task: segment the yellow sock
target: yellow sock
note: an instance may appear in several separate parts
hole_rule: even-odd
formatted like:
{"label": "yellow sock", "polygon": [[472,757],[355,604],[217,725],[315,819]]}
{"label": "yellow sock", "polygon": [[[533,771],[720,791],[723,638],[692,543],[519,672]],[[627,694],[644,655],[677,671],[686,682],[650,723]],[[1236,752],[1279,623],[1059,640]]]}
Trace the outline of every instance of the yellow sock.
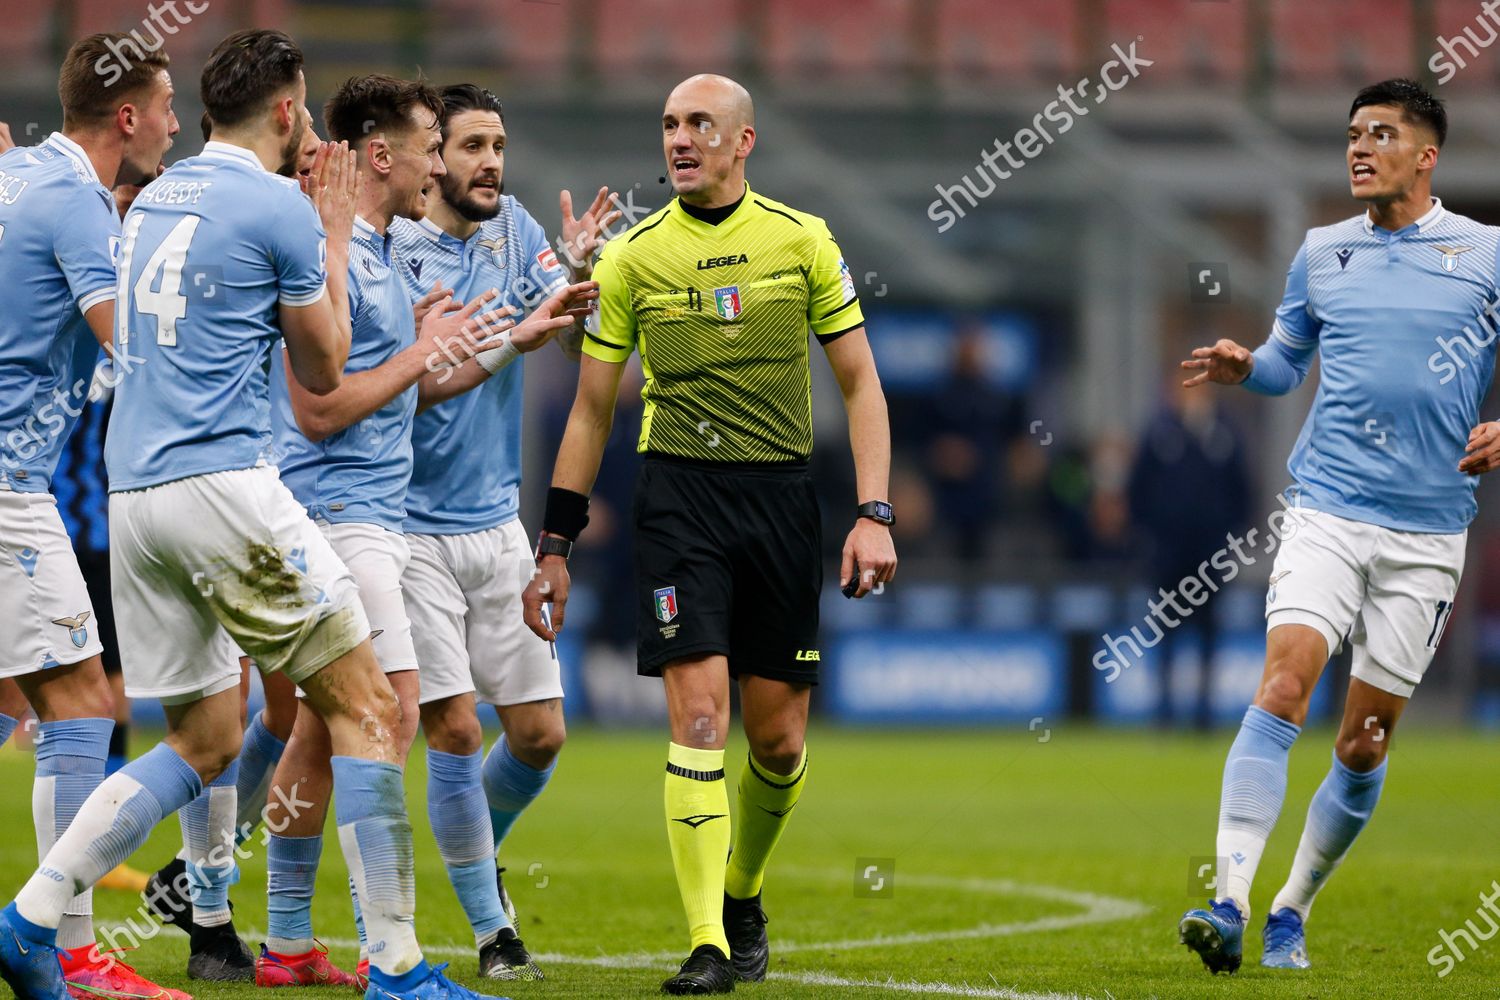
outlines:
{"label": "yellow sock", "polygon": [[739,781],[738,800],[738,830],[726,873],[725,887],[728,894],[737,899],[747,899],[759,894],[768,861],[785,828],[792,810],[798,801],[806,780],[807,755],[805,748],[801,760],[791,776],[777,775],[762,768],[749,753]]}
{"label": "yellow sock", "polygon": [[731,830],[723,761],[724,751],[692,749],[672,742],[669,746],[665,791],[666,827],[676,875],[691,934],[691,948],[713,943],[728,957],[730,953],[722,918],[725,871],[724,859],[729,849]]}

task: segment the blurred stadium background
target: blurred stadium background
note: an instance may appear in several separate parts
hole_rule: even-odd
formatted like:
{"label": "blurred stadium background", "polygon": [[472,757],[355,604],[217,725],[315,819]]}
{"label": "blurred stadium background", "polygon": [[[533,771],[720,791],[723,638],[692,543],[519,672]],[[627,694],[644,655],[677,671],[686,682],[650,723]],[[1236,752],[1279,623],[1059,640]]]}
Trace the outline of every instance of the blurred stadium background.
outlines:
{"label": "blurred stadium background", "polygon": [[[1500,223],[1498,52],[1477,0],[748,0],[201,0],[176,11],[202,10],[167,37],[183,130],[171,157],[198,150],[197,74],[212,44],[239,26],[283,26],[307,49],[311,109],[347,74],[379,70],[485,84],[505,100],[510,138],[505,183],[555,235],[557,192],[609,185],[639,207],[666,203],[657,120],[666,90],[689,73],[710,69],[740,77],[757,99],[759,141],[748,168],[755,188],[827,218],[856,277],[892,407],[900,577],[885,594],[857,604],[826,588],[821,713],[844,722],[1021,724],[1068,715],[1127,725],[1196,725],[1193,670],[1209,648],[1212,720],[1237,718],[1260,676],[1261,608],[1271,557],[1262,556],[1176,633],[1209,637],[1152,649],[1111,684],[1092,664],[1104,636],[1141,625],[1156,585],[1211,555],[1226,531],[1264,530],[1313,387],[1279,402],[1221,390],[1188,409],[1169,385],[1186,348],[1224,336],[1259,345],[1304,229],[1354,214],[1342,168],[1346,107],[1358,86],[1397,74],[1433,81],[1432,57],[1467,29],[1477,44],[1450,43],[1466,65],[1440,87],[1453,123],[1434,186],[1451,208]],[[659,687],[634,680],[631,618],[620,598],[629,563],[628,509],[640,399],[626,391],[576,571],[563,657],[570,671],[570,715],[614,724],[652,719],[661,711]],[[1500,725],[1500,573],[1500,518],[1484,488],[1456,619],[1412,711],[1430,719]],[[55,71],[68,42],[92,30],[135,30],[145,45],[160,41],[142,0],[69,0],[8,5],[0,49],[6,80],[3,113],[19,143],[34,142],[58,126]],[[1043,148],[942,233],[928,207],[975,173],[981,154],[1027,125],[1081,76],[1096,81],[1115,43],[1152,63]],[[572,368],[551,349],[528,361],[528,523],[534,526],[572,390]],[[830,577],[854,499],[838,392],[819,358],[814,389]],[[83,475],[57,484],[63,502],[89,503],[100,487]],[[1314,711],[1327,719],[1348,672],[1328,673]],[[1171,713],[1161,711],[1164,662],[1174,662]]]}

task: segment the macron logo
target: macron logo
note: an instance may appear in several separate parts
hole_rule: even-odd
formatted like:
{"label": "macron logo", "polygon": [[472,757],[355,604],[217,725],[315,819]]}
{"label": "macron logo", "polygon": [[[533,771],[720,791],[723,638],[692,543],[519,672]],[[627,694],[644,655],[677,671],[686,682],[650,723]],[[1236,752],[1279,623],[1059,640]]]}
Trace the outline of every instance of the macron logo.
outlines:
{"label": "macron logo", "polygon": [[420,281],[423,267],[423,262],[419,260],[414,260],[409,263],[415,278]]}

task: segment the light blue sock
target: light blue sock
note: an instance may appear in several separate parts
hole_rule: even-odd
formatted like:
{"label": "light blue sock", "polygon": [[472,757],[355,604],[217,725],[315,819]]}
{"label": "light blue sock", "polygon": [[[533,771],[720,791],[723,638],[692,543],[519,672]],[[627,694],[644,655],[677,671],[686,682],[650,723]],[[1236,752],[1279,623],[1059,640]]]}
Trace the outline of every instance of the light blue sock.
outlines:
{"label": "light blue sock", "polygon": [[556,768],[556,760],[546,769],[540,771],[524,763],[511,753],[507,739],[503,734],[492,748],[483,764],[483,786],[489,809],[496,854],[519,816],[544,790]]}
{"label": "light blue sock", "polygon": [[35,873],[15,898],[19,914],[37,926],[57,928],[68,900],[128,858],[146,839],[156,824],[198,797],[203,785],[195,771],[169,745],[162,743],[104,780],[88,799]]}
{"label": "light blue sock", "polygon": [[266,946],[271,951],[281,955],[303,955],[313,948],[311,908],[322,847],[322,836],[292,837],[271,834],[267,849],[268,891],[268,926]]}
{"label": "light blue sock", "polygon": [[238,769],[236,759],[200,795],[180,811],[180,823],[188,860],[186,869],[194,922],[206,927],[221,926],[230,922],[231,916],[228,901],[228,891],[235,872],[235,827]]}
{"label": "light blue sock", "polygon": [[1370,772],[1355,772],[1345,765],[1334,755],[1330,771],[1311,800],[1304,829],[1288,880],[1274,900],[1271,913],[1289,906],[1305,921],[1317,892],[1341,863],[1357,837],[1369,820],[1380,796],[1387,768],[1388,758]]}
{"label": "light blue sock", "polygon": [[415,887],[412,830],[405,811],[402,769],[397,765],[344,756],[332,756],[336,820],[344,856],[355,885],[366,930],[373,983],[390,991],[394,979],[426,966],[414,932]]}
{"label": "light blue sock", "polygon": [[263,713],[257,713],[246,731],[238,760],[239,772],[237,787],[236,846],[247,840],[263,820],[266,803],[276,766],[284,752],[286,744],[275,736],[263,723]]}
{"label": "light blue sock", "polygon": [[427,802],[430,823],[450,880],[473,929],[477,946],[482,947],[493,940],[498,929],[510,925],[499,898],[494,859],[495,840],[492,835],[485,791],[481,783],[482,751],[460,756],[428,748],[427,755],[429,773]]}
{"label": "light blue sock", "polygon": [[[62,833],[68,828],[87,799],[104,779],[113,719],[84,718],[40,723],[35,748],[36,776],[33,791],[33,809],[40,857],[45,857]],[[92,916],[92,888],[82,891],[70,901],[58,929],[58,947],[69,949],[87,948],[94,943]]]}
{"label": "light blue sock", "polygon": [[1224,770],[1217,843],[1218,871],[1218,899],[1233,899],[1248,920],[1250,887],[1268,838],[1278,818],[1285,797],[1289,751],[1301,728],[1253,705],[1248,708],[1238,734],[1229,751]]}
{"label": "light blue sock", "polygon": [[0,712],[0,746],[4,745],[19,724],[18,720]]}
{"label": "light blue sock", "polygon": [[[87,798],[104,779],[104,763],[108,755],[109,738],[114,726],[113,719],[86,718],[40,723],[35,750],[37,784],[33,794],[40,839],[46,839],[43,855],[70,824]],[[41,815],[45,803],[47,816]]]}

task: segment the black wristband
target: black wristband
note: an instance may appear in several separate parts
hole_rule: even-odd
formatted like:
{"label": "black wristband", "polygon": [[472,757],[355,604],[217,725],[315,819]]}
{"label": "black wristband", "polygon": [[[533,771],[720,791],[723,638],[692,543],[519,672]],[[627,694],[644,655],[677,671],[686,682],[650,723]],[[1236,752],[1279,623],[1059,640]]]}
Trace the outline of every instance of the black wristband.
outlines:
{"label": "black wristband", "polygon": [[575,491],[551,486],[548,492],[544,513],[542,530],[548,534],[561,536],[570,540],[576,540],[588,523],[589,497]]}
{"label": "black wristband", "polygon": [[565,559],[570,557],[574,542],[561,536],[544,533],[539,537],[534,556],[539,560],[544,555],[558,555]]}

